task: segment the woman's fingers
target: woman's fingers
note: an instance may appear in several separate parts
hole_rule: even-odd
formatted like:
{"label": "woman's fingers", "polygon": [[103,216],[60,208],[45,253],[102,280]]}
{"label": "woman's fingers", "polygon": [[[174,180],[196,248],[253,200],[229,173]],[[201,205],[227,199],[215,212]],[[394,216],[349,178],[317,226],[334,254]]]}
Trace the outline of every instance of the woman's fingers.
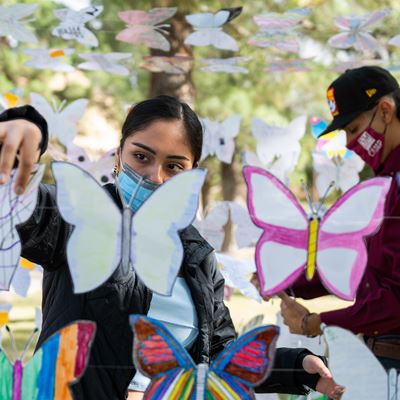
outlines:
{"label": "woman's fingers", "polygon": [[9,180],[12,168],[14,164],[17,152],[20,146],[22,139],[22,132],[19,130],[15,130],[12,132],[7,132],[2,143],[0,157],[0,184],[4,184]]}

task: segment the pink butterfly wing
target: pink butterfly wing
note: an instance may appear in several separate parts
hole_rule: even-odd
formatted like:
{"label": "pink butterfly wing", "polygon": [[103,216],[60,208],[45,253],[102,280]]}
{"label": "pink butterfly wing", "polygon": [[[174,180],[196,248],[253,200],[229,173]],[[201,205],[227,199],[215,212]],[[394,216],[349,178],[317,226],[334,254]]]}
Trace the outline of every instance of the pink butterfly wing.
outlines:
{"label": "pink butterfly wing", "polygon": [[142,43],[149,47],[166,51],[170,50],[170,45],[168,41],[161,33],[157,32],[153,26],[138,25],[123,30],[117,34],[116,39],[125,42],[136,44]]}
{"label": "pink butterfly wing", "polygon": [[154,8],[148,12],[139,10],[133,10],[118,12],[118,16],[124,21],[132,25],[150,25],[154,26],[173,16],[177,10],[174,6],[170,8]]}
{"label": "pink butterfly wing", "polygon": [[288,188],[272,174],[260,168],[251,166],[244,166],[243,171],[248,190],[247,204],[251,218],[255,225],[263,229],[263,233],[257,242],[255,255],[256,259],[256,265],[263,295],[273,295],[287,288],[302,274],[307,257],[308,231],[308,219],[303,209]]}
{"label": "pink butterfly wing", "polygon": [[322,218],[318,235],[318,245],[317,262],[318,272],[322,281],[328,290],[339,297],[348,300],[353,300],[365,269],[367,260],[367,253],[363,237],[370,235],[377,230],[384,216],[385,199],[391,184],[391,179],[379,177],[367,180],[355,186],[345,193],[328,211]]}

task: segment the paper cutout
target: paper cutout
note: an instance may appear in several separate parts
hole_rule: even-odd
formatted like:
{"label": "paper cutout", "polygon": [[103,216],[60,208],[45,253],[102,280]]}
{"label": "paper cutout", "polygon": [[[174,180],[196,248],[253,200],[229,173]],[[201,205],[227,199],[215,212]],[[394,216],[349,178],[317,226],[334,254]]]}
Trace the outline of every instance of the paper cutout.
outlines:
{"label": "paper cutout", "polygon": [[152,379],[144,395],[144,399],[174,399],[178,398],[181,400],[213,398],[226,399],[241,399],[248,400],[254,398],[253,387],[264,381],[270,372],[275,351],[275,344],[280,330],[274,325],[260,327],[246,333],[225,349],[211,364],[200,364],[196,366],[187,352],[160,322],[140,315],[131,315],[131,321],[134,333],[134,360],[136,368],[143,374]]}
{"label": "paper cutout", "polygon": [[[132,212],[129,206],[124,207],[122,214],[112,199],[89,173],[72,164],[63,162],[52,162],[52,169],[57,185],[57,203],[61,214],[65,221],[75,226],[67,246],[67,257],[75,293],[82,293],[92,290],[106,281],[122,261],[122,271],[127,274],[132,265],[140,278],[150,289],[164,295],[170,294],[183,258],[183,249],[178,232],[189,225],[194,219],[198,204],[199,193],[206,174],[205,170],[195,169],[177,174],[157,189],[132,217]],[[95,198],[96,207],[92,206]]]}
{"label": "paper cutout", "polygon": [[273,159],[283,157],[290,160],[290,164],[297,165],[297,160],[301,150],[300,140],[304,135],[306,130],[307,116],[299,116],[293,120],[285,127],[280,127],[268,124],[258,118],[253,118],[252,123],[252,131],[253,135],[257,140],[257,155],[263,164],[270,164],[275,160]]}
{"label": "paper cutout", "polygon": [[228,202],[217,202],[217,204],[208,211],[202,218],[198,216],[193,223],[194,226],[205,239],[213,246],[216,251],[220,251],[222,247],[225,235],[225,231],[224,228],[228,221],[229,213],[229,206]]}
{"label": "paper cutout", "polygon": [[310,11],[309,9],[292,9],[282,14],[271,12],[255,16],[252,18],[261,30],[247,42],[250,44],[258,47],[275,48],[287,52],[298,53],[300,50],[299,42],[296,35],[295,30],[304,18],[309,15]]}
{"label": "paper cutout", "polygon": [[357,50],[364,52],[373,52],[379,50],[379,42],[370,34],[371,26],[376,24],[392,12],[388,9],[382,9],[380,10],[375,10],[360,16],[351,15],[353,16],[334,17],[334,23],[342,32],[333,36],[328,40],[328,44],[333,47],[343,49],[347,49],[353,47]]}
{"label": "paper cutout", "polygon": [[0,112],[6,109],[19,106],[21,99],[23,93],[21,89],[14,89],[8,91],[1,94],[0,95]]}
{"label": "paper cutout", "polygon": [[116,37],[117,40],[135,44],[143,43],[148,47],[165,51],[170,51],[170,44],[166,38],[162,35],[168,33],[163,29],[169,27],[169,24],[162,24],[160,23],[172,17],[176,13],[177,9],[176,7],[172,7],[168,8],[154,8],[149,11],[133,10],[118,12],[118,17],[128,24],[128,27],[119,33]]}
{"label": "paper cutout", "polygon": [[129,53],[115,52],[105,54],[97,53],[93,53],[79,54],[79,57],[83,58],[87,62],[79,63],[78,68],[86,70],[96,71],[98,70],[120,75],[129,75],[129,69],[117,62],[125,60],[133,56]]}
{"label": "paper cutout", "polygon": [[53,10],[54,14],[61,22],[57,27],[53,29],[52,34],[57,37],[60,37],[66,40],[74,39],[80,43],[92,47],[98,47],[98,41],[95,35],[90,30],[85,27],[85,23],[93,20],[100,15],[103,10],[103,6],[90,6],[77,11],[66,8]]}
{"label": "paper cutout", "polygon": [[223,266],[221,272],[225,280],[225,285],[239,290],[244,295],[262,304],[262,299],[257,289],[249,280],[249,275],[256,271],[254,260],[244,259],[240,259],[221,253],[216,253],[216,257],[219,264]]}
{"label": "paper cutout", "polygon": [[235,231],[235,235],[236,243],[239,248],[243,248],[247,247],[254,246],[262,234],[262,230],[255,225],[251,219],[247,208],[243,206],[236,202],[229,202],[231,221],[236,227]]}
{"label": "paper cutout", "polygon": [[235,39],[226,33],[222,31],[222,27],[229,22],[240,15],[243,8],[239,7],[237,8],[228,8],[219,10],[215,14],[211,13],[204,13],[192,14],[185,17],[188,23],[192,25],[196,30],[187,37],[184,42],[186,45],[200,46],[206,46],[211,45],[218,49],[236,51],[240,49]]}
{"label": "paper cutout", "polygon": [[359,174],[362,170],[364,166],[364,163],[360,157],[355,154],[345,159],[337,156],[332,158],[330,158],[323,154],[315,152],[312,155],[314,168],[317,174],[316,183],[316,187],[320,197],[322,198],[327,189],[333,181],[335,188],[344,192],[348,190],[359,182],[360,179]]}
{"label": "paper cutout", "polygon": [[72,54],[75,50],[71,48],[59,49],[54,48],[52,49],[22,49],[23,52],[32,58],[25,63],[25,67],[26,66],[39,69],[48,69],[59,72],[72,72],[76,69],[72,66],[63,62],[62,60],[64,56],[68,56]]}
{"label": "paper cutout", "polygon": [[9,323],[9,314],[12,307],[12,305],[10,304],[0,304],[0,327],[1,327]]}
{"label": "paper cutout", "polygon": [[116,149],[112,149],[107,152],[98,159],[93,161],[90,158],[83,148],[70,143],[67,147],[67,160],[72,163],[79,166],[83,169],[90,173],[99,183],[103,185],[114,181],[112,174],[115,161],[115,157]]}
{"label": "paper cutout", "polygon": [[216,72],[235,73],[248,74],[248,69],[244,67],[236,64],[247,62],[249,58],[245,57],[231,57],[229,58],[204,58],[200,60],[203,64],[207,64],[199,69],[205,72]]}
{"label": "paper cutout", "polygon": [[304,59],[298,58],[296,59],[292,59],[282,60],[284,59],[267,60],[267,65],[265,71],[273,73],[302,72],[309,72],[310,68],[306,64],[310,59]]}
{"label": "paper cutout", "polygon": [[67,105],[65,99],[58,106],[54,100],[52,105],[49,104],[46,99],[37,93],[32,92],[30,95],[30,101],[32,106],[40,112],[47,121],[49,134],[50,139],[56,139],[65,146],[68,146],[72,142],[76,135],[77,125],[84,113],[89,101],[86,99],[79,99],[74,101]]}
{"label": "paper cutout", "polygon": [[17,400],[28,399],[32,400],[53,399],[73,400],[68,386],[78,381],[85,371],[89,357],[91,346],[95,335],[96,325],[90,321],[76,321],[51,336],[36,352],[28,363],[23,364],[23,356],[17,358],[13,365],[2,350],[0,350],[0,390],[2,400]]}
{"label": "paper cutout", "polygon": [[164,73],[174,75],[187,74],[190,70],[192,66],[193,62],[193,58],[188,56],[180,55],[176,55],[171,57],[161,56],[150,56],[144,57],[144,63],[140,65],[140,67],[154,73]]}
{"label": "paper cutout", "polygon": [[11,284],[11,289],[18,295],[22,297],[26,297],[30,288],[31,282],[31,272],[37,268],[36,264],[33,263],[28,260],[21,257],[20,259],[18,268],[15,271]]}
{"label": "paper cutout", "polygon": [[344,400],[363,400],[368,399],[385,400],[387,399],[396,400],[400,399],[400,381],[398,377],[396,369],[392,368],[387,372],[378,360],[361,339],[349,331],[339,327],[330,326],[323,328],[323,333],[329,349],[329,367],[336,383],[345,386],[345,391],[341,399]]}
{"label": "paper cutout", "polygon": [[17,196],[14,191],[14,187],[16,180],[16,170],[13,170],[11,178],[8,182],[0,186],[0,213],[1,217],[0,230],[0,290],[9,290],[12,279],[19,262],[21,250],[21,243],[15,226],[28,220],[35,208],[37,201],[38,187],[44,172],[44,165],[39,165],[36,171],[33,175],[24,194]]}
{"label": "paper cutout", "polygon": [[366,266],[367,258],[364,237],[371,234],[377,230],[383,217],[385,198],[391,183],[391,178],[375,178],[362,182],[345,193],[323,216],[319,215],[319,210],[312,210],[311,215],[307,215],[290,190],[274,176],[266,171],[255,167],[244,167],[243,171],[248,190],[248,208],[253,222],[265,231],[256,246],[256,265],[263,295],[274,295],[289,287],[303,272],[310,281],[317,269],[321,281],[328,291],[345,300],[353,300]]}
{"label": "paper cutout", "polygon": [[0,37],[5,36],[10,36],[18,42],[29,42],[35,44],[39,43],[36,37],[23,23],[33,20],[32,19],[26,20],[28,19],[22,20],[27,17],[28,17],[35,12],[38,6],[37,4],[13,4],[15,5],[4,6],[0,6]]}
{"label": "paper cutout", "polygon": [[221,122],[213,121],[207,118],[202,118],[201,121],[203,125],[204,131],[203,144],[201,160],[205,160],[207,157],[215,155],[219,160],[225,163],[230,164],[232,160],[235,149],[235,145],[234,138],[239,134],[241,117],[240,115],[232,115]]}

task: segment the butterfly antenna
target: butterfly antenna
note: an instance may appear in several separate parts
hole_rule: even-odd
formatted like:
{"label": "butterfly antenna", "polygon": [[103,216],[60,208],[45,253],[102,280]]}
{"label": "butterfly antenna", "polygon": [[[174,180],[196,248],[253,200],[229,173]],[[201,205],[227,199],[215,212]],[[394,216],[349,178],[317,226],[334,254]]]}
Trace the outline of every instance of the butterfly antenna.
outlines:
{"label": "butterfly antenna", "polygon": [[313,205],[311,198],[310,193],[307,186],[304,181],[305,180],[301,180],[301,182],[306,198],[308,204],[312,214],[315,214],[316,212]]}
{"label": "butterfly antenna", "polygon": [[37,333],[39,329],[38,328],[34,328],[25,346],[20,359],[21,361],[22,362],[25,357],[28,350],[31,344],[35,334]]}
{"label": "butterfly antenna", "polygon": [[317,210],[317,214],[319,213],[330,191],[334,185],[334,181],[331,181],[329,185],[323,195],[320,201],[320,203]]}
{"label": "butterfly antenna", "polygon": [[8,333],[10,338],[11,346],[15,361],[18,360],[18,354],[16,344],[12,333],[9,326],[7,325],[6,324],[5,329],[6,329]]}

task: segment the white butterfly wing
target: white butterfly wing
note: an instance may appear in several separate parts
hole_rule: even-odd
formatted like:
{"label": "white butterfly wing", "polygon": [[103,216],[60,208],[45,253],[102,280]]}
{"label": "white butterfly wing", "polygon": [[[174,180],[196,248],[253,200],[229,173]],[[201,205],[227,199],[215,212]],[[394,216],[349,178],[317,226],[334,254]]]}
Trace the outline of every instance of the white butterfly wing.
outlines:
{"label": "white butterfly wing", "polygon": [[198,31],[196,31],[187,36],[184,42],[185,44],[195,46],[208,46],[213,44],[215,33],[216,35],[216,30],[211,28],[209,29],[202,29]]}
{"label": "white butterfly wing", "polygon": [[313,161],[313,165],[317,175],[316,180],[316,187],[320,198],[322,198],[327,190],[331,183],[336,181],[336,168],[337,168],[332,160],[323,154],[315,152],[312,155]]}
{"label": "white butterfly wing", "polygon": [[30,96],[30,102],[33,107],[45,118],[48,125],[48,130],[50,138],[57,138],[56,132],[59,127],[57,125],[57,120],[56,113],[46,99],[37,93],[31,91]]}
{"label": "white butterfly wing", "polygon": [[345,192],[357,184],[360,180],[359,174],[364,167],[364,163],[358,155],[354,154],[349,157],[343,160],[338,172],[338,180],[337,184],[340,189]]}
{"label": "white butterfly wing", "polygon": [[121,256],[121,212],[108,194],[96,181],[92,176],[80,168],[72,164],[64,162],[52,162],[52,168],[57,187],[57,203],[63,219],[75,227],[69,239],[67,247],[67,258],[74,286],[74,293],[83,293],[94,289],[106,281],[118,266]]}
{"label": "white butterfly wing", "polygon": [[187,21],[197,29],[214,28],[220,27],[228,21],[230,15],[229,11],[221,10],[214,14],[212,13],[200,13],[188,15],[185,17]]}
{"label": "white butterfly wing", "polygon": [[388,395],[388,379],[387,374],[384,368],[359,337],[356,336],[351,332],[339,327],[324,327],[324,336],[329,349],[329,367],[336,383],[345,386],[345,391],[341,400],[363,400],[367,399],[386,400]]}
{"label": "white butterfly wing", "polygon": [[228,163],[228,164],[232,162],[232,158],[235,150],[235,145],[234,138],[238,135],[240,128],[240,123],[241,119],[240,115],[234,115],[229,117],[221,123],[219,124],[218,135],[215,152],[217,157],[223,162]]}
{"label": "white butterfly wing", "polygon": [[151,195],[149,199],[143,204],[135,215],[133,221],[134,238],[132,242],[132,254],[134,258],[134,267],[136,272],[141,279],[150,289],[164,295],[170,295],[183,259],[183,248],[178,232],[192,223],[195,217],[198,206],[199,194],[207,171],[199,169],[193,169],[179,174],[167,181]]}
{"label": "white butterfly wing", "polygon": [[20,265],[16,270],[12,280],[11,287],[15,293],[22,297],[26,297],[30,286],[31,279],[29,270]]}
{"label": "white butterfly wing", "polygon": [[225,50],[236,51],[240,50],[238,44],[235,39],[228,34],[224,32],[221,30],[216,30],[212,38],[211,44],[216,48],[218,49]]}
{"label": "white butterfly wing", "polygon": [[79,121],[82,117],[85,111],[89,101],[86,99],[79,99],[72,102],[64,108],[61,112],[57,114],[57,137],[60,142],[65,146],[72,142],[75,137],[76,133],[76,127]]}

